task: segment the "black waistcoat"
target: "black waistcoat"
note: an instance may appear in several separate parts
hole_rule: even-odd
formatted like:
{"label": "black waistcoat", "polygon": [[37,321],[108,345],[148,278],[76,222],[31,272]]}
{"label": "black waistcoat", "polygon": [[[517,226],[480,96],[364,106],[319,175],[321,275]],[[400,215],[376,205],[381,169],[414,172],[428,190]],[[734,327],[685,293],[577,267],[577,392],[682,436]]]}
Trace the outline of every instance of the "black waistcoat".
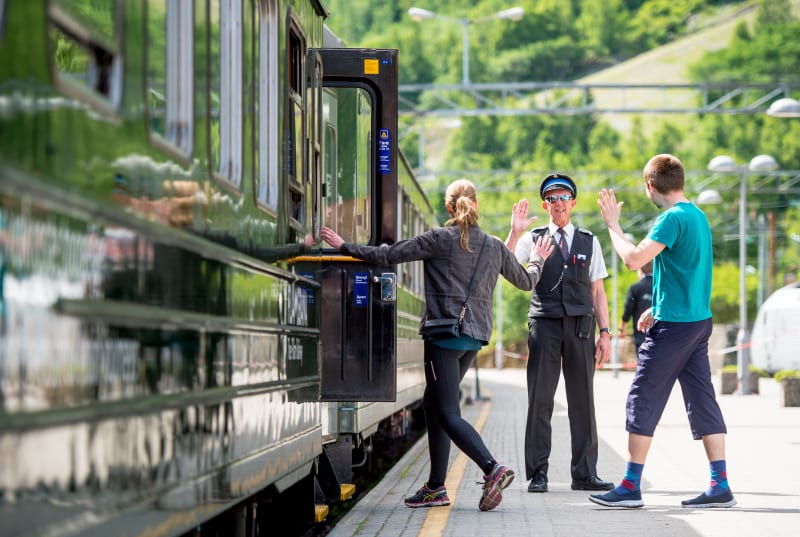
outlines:
{"label": "black waistcoat", "polygon": [[[593,249],[593,233],[576,227],[568,259],[565,262],[557,244],[544,264],[541,278],[532,295],[528,317],[537,317],[558,318],[566,316],[577,316],[592,313],[593,309],[591,294],[590,267]],[[538,236],[549,233],[546,227],[532,229],[534,243]]]}

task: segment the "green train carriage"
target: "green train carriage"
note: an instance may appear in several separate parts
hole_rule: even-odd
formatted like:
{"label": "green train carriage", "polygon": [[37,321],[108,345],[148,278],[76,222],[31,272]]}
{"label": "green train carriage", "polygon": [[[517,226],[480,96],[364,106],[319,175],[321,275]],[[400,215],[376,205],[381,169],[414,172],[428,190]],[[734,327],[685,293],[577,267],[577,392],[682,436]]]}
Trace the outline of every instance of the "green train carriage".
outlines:
{"label": "green train carriage", "polygon": [[373,433],[402,434],[409,409],[418,404],[424,385],[416,326],[422,306],[421,267],[376,267],[309,246],[323,222],[353,240],[377,244],[409,236],[431,225],[433,212],[396,147],[397,51],[346,49],[324,28],[325,10],[317,1],[241,0],[52,0],[48,2],[0,1],[0,466],[0,535],[181,535],[185,533],[250,535],[258,531],[295,531],[324,517],[326,507],[351,493],[352,457],[366,453]]}

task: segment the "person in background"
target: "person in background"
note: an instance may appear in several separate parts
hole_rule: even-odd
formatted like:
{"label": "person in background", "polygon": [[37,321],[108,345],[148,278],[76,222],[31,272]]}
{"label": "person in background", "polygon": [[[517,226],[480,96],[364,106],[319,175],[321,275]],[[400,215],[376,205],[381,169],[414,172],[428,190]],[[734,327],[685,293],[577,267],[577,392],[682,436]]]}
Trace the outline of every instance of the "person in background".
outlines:
{"label": "person in background", "polygon": [[634,348],[637,350],[644,340],[644,333],[638,327],[638,321],[642,314],[651,307],[652,299],[652,278],[653,264],[651,260],[638,269],[639,280],[629,288],[626,299],[619,329],[619,337],[625,337],[625,332],[628,322],[633,320],[633,332]]}
{"label": "person in background", "polygon": [[713,262],[711,229],[704,213],[686,198],[684,191],[684,169],[680,160],[673,155],[661,154],[650,158],[643,171],[646,195],[662,212],[645,238],[637,246],[626,238],[619,222],[623,202],[618,202],[613,191],[602,189],[597,202],[616,251],[629,269],[637,269],[654,260],[652,308],[638,319],[639,330],[645,331],[645,341],[638,349],[638,361],[626,403],[626,423],[629,457],[625,474],[619,486],[605,494],[590,495],[589,501],[603,506],[636,508],[643,505],[640,486],[644,465],[656,428],[676,381],[680,384],[693,439],[701,439],[709,461],[711,478],[709,487],[695,498],[682,501],[682,507],[694,508],[733,507],[736,503],[728,482],[725,455],[726,426],[712,386],[707,343],[713,329],[710,304]]}
{"label": "person in background", "polygon": [[[553,250],[548,241],[538,240],[532,247],[524,268],[500,239],[487,235],[478,225],[478,203],[475,187],[471,182],[461,179],[449,184],[445,194],[445,205],[450,218],[444,227],[432,229],[415,237],[391,245],[369,246],[344,242],[341,236],[328,227],[322,227],[321,238],[332,247],[357,258],[384,265],[423,259],[426,302],[424,319],[458,319],[466,302],[460,336],[436,341],[426,340],[424,344],[424,360],[426,383],[423,404],[427,427],[431,466],[428,480],[415,494],[405,499],[405,505],[413,508],[449,505],[445,482],[451,440],[482,469],[485,477],[479,507],[481,511],[493,510],[502,501],[502,491],[515,479],[513,470],[497,462],[471,424],[461,417],[459,399],[459,385],[482,346],[487,344],[492,332],[493,293],[499,274],[520,289],[530,290],[539,279],[543,264]],[[527,201],[514,205],[512,223],[528,212]],[[514,243],[518,238],[513,228],[507,241]]]}
{"label": "person in background", "polygon": [[[552,433],[551,420],[554,408],[554,400],[560,374],[564,376],[570,426],[572,459],[570,467],[573,490],[611,490],[614,485],[597,476],[598,442],[593,387],[595,366],[607,362],[610,353],[609,312],[603,280],[608,275],[598,240],[590,231],[575,227],[570,220],[570,214],[576,203],[577,188],[570,176],[556,173],[543,178],[539,189],[543,208],[551,216],[548,225],[522,234],[515,247],[516,258],[521,263],[527,262],[534,244],[543,239],[556,246],[556,251],[544,264],[541,277],[532,294],[528,317],[529,335],[528,342],[529,354],[527,368],[528,410],[525,437],[526,479],[531,480],[527,491],[542,493],[548,490],[548,462],[551,451]],[[531,224],[524,214],[511,223],[517,236]],[[599,337],[595,342],[596,322],[600,324]]]}

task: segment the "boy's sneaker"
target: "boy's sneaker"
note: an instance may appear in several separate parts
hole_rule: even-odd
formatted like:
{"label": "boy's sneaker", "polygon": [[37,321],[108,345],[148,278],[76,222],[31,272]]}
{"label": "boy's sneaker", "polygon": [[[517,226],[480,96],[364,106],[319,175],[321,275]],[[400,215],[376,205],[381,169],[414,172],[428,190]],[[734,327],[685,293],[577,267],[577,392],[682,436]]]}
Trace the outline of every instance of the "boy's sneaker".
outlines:
{"label": "boy's sneaker", "polygon": [[682,501],[681,503],[682,507],[691,508],[727,508],[735,506],[737,503],[730,489],[726,489],[723,493],[713,496],[709,496],[704,492],[692,499]]}
{"label": "boy's sneaker", "polygon": [[502,490],[509,486],[514,478],[514,472],[505,466],[497,464],[488,476],[484,476],[483,493],[479,505],[480,511],[487,511],[495,508],[502,502]]}
{"label": "boy's sneaker", "polygon": [[642,507],[644,504],[641,498],[641,491],[639,490],[632,491],[622,494],[621,494],[613,490],[602,495],[598,494],[594,494],[589,496],[590,501],[599,505],[610,507],[616,507],[635,508]]}
{"label": "boy's sneaker", "polygon": [[428,488],[426,483],[412,496],[405,498],[404,502],[406,506],[414,508],[440,506],[446,506],[450,504],[446,489],[444,485],[432,490]]}

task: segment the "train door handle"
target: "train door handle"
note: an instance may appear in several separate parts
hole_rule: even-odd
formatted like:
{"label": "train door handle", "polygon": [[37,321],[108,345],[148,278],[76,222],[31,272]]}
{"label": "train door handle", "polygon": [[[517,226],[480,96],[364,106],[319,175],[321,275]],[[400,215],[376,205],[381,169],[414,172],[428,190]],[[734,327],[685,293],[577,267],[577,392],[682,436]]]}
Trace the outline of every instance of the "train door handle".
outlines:
{"label": "train door handle", "polygon": [[396,274],[394,273],[385,272],[378,276],[373,276],[373,283],[379,283],[381,287],[380,292],[380,298],[382,302],[396,302]]}

